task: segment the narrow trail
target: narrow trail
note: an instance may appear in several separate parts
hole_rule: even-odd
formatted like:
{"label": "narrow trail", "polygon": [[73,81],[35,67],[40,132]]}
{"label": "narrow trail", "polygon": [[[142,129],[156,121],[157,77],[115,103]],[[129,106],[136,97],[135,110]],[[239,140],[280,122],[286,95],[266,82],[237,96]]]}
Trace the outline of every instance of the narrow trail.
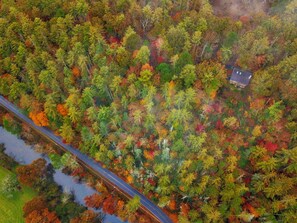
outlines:
{"label": "narrow trail", "polygon": [[137,190],[128,184],[111,171],[102,167],[101,165],[89,157],[70,145],[63,143],[61,138],[57,136],[51,131],[46,128],[35,125],[32,120],[31,120],[20,111],[17,107],[7,100],[2,96],[0,96],[0,106],[2,107],[14,115],[15,117],[24,122],[34,129],[37,132],[55,144],[64,151],[70,153],[76,157],[78,162],[98,177],[102,178],[106,182],[110,184],[116,188],[129,199],[133,198],[135,196],[139,196],[141,204],[141,210],[143,211],[155,220],[159,222],[168,223],[173,223],[170,219],[161,209],[142,194]]}

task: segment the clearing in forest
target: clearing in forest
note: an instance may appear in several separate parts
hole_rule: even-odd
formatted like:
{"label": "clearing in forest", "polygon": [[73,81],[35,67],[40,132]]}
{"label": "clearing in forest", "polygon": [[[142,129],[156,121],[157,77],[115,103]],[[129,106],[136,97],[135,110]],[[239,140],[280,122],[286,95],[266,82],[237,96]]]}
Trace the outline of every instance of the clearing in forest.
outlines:
{"label": "clearing in forest", "polygon": [[[23,213],[23,208],[24,204],[30,200],[36,195],[34,191],[30,188],[23,186],[22,185],[22,190],[14,193],[14,197],[12,198],[8,198],[0,193],[0,223],[22,223],[24,222]],[[0,168],[0,182],[7,176],[13,173],[1,167]]]}

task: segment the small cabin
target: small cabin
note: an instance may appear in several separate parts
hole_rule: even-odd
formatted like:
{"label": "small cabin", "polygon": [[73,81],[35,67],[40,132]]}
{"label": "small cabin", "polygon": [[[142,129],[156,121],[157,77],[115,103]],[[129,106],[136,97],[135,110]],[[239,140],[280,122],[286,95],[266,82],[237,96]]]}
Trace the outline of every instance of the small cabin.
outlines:
{"label": "small cabin", "polygon": [[245,88],[249,83],[252,77],[252,73],[248,71],[244,71],[238,68],[234,67],[231,75],[230,82],[230,83],[235,85],[241,88]]}

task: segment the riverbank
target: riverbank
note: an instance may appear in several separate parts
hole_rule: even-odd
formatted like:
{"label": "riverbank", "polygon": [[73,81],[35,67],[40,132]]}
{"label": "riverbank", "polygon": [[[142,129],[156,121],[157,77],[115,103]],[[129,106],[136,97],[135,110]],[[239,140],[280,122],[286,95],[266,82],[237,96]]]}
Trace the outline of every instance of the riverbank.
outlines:
{"label": "riverbank", "polygon": [[[4,143],[6,148],[5,153],[12,157],[21,164],[31,164],[35,160],[40,158],[44,158],[49,164],[50,162],[49,158],[43,154],[38,153],[34,151],[32,146],[28,145],[22,140],[16,136],[8,132],[0,126],[0,143]],[[53,176],[55,182],[62,187],[63,192],[69,193],[70,191],[75,197],[75,201],[80,204],[86,206],[85,201],[85,197],[90,196],[98,192],[84,183],[79,183],[72,177],[63,173],[61,170],[55,170]],[[122,223],[120,219],[113,215],[108,215],[108,213],[105,217],[103,222]],[[2,223],[7,223],[6,221]]]}

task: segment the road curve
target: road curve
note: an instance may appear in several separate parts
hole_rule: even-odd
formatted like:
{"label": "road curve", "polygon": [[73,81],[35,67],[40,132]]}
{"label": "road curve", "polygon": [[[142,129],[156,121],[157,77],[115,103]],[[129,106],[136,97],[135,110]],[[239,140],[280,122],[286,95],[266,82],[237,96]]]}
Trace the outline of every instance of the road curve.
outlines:
{"label": "road curve", "polygon": [[135,196],[140,196],[141,208],[144,211],[156,220],[160,222],[167,223],[173,223],[170,219],[161,209],[142,194],[112,172],[104,168],[98,163],[89,157],[70,145],[63,143],[61,138],[57,136],[51,131],[43,127],[40,127],[34,124],[33,121],[23,114],[20,111],[17,107],[0,95],[0,106],[4,108],[18,118],[30,126],[36,131],[48,139],[53,142],[65,151],[69,152],[76,157],[78,162],[95,174],[108,182],[114,186],[128,197],[132,198]]}

